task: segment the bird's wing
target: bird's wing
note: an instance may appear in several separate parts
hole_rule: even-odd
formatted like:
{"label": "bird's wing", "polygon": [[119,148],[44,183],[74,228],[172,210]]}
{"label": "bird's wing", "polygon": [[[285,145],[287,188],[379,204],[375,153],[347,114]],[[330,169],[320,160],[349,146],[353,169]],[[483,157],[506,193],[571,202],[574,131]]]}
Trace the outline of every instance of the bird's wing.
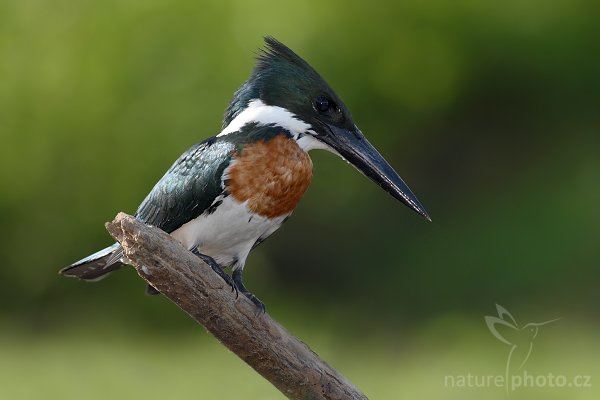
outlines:
{"label": "bird's wing", "polygon": [[235,149],[234,144],[213,137],[193,146],[179,157],[166,173],[154,187],[141,204],[136,213],[136,218],[143,222],[157,227],[169,233],[173,232],[184,224],[197,217],[206,211],[223,191],[221,178],[225,169],[229,164]]}

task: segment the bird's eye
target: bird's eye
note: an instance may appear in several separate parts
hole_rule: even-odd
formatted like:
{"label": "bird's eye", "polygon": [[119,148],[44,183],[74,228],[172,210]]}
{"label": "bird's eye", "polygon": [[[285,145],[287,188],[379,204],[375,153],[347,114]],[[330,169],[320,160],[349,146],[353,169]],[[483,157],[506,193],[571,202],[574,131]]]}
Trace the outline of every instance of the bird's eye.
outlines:
{"label": "bird's eye", "polygon": [[332,102],[327,98],[323,96],[321,96],[316,99],[315,103],[315,107],[318,111],[323,112],[327,112],[331,107],[332,106]]}

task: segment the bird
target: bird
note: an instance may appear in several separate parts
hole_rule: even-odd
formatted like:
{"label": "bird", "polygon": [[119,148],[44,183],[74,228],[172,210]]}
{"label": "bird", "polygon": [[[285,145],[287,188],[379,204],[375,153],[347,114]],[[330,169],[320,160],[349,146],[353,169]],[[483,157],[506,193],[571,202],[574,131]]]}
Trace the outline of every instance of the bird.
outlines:
{"label": "bird", "polygon": [[[278,230],[290,216],[311,182],[313,165],[308,152],[312,150],[326,150],[342,158],[402,203],[431,222],[428,213],[404,181],[385,159],[369,142],[357,126],[346,106],[330,86],[313,67],[284,44],[272,37],[266,35],[264,46],[257,54],[256,63],[249,77],[234,94],[224,114],[222,128],[219,133],[192,146],[177,159],[140,204],[135,214],[137,220],[165,231],[209,265],[232,289],[250,299],[260,311],[265,312],[265,304],[244,286],[243,271],[249,252]],[[118,242],[60,270],[60,274],[86,281],[97,281],[129,262]],[[159,294],[150,284],[147,288],[147,294]]]}
{"label": "bird", "polygon": [[[516,320],[508,310],[500,305],[496,303],[496,309],[498,316],[485,316],[484,318],[487,326],[491,333],[500,341],[510,346],[505,369],[505,382],[509,382],[509,378],[513,372],[521,370],[530,357],[533,349],[533,342],[537,338],[539,331],[539,327],[546,325],[559,320],[560,318],[553,319],[543,322],[532,322],[519,326]],[[509,389],[508,384],[506,389]]]}

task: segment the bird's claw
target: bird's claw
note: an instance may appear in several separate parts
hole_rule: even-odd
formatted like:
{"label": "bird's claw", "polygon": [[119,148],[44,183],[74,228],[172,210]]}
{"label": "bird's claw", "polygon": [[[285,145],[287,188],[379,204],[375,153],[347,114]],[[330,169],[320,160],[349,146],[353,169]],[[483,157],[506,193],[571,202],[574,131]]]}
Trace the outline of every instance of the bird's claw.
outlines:
{"label": "bird's claw", "polygon": [[242,292],[246,298],[248,298],[257,308],[256,312],[256,316],[260,316],[266,312],[266,307],[263,302],[259,299],[252,293],[248,291],[244,291],[246,292]]}
{"label": "bird's claw", "polygon": [[231,291],[234,292],[235,292],[236,299],[237,299],[239,295],[239,291],[235,283],[232,279],[228,274],[221,270],[224,273],[221,276],[230,287],[231,285]]}
{"label": "bird's claw", "polygon": [[265,313],[266,308],[263,302],[257,298],[254,294],[247,290],[243,283],[242,274],[242,269],[234,269],[232,276],[228,275],[218,263],[211,257],[200,253],[196,247],[190,251],[196,255],[204,261],[208,265],[232,288],[232,292],[235,292],[236,299],[238,298],[240,292],[254,304],[257,308],[256,316],[258,316]]}
{"label": "bird's claw", "polygon": [[251,301],[257,308],[256,316],[258,316],[265,313],[266,308],[263,302],[259,299],[252,293],[248,290],[246,288],[243,282],[242,273],[242,268],[238,269],[234,269],[232,274],[232,278],[236,286],[243,295]]}
{"label": "bird's claw", "polygon": [[237,299],[239,295],[239,290],[234,279],[224,271],[222,267],[211,257],[203,254],[198,251],[197,246],[191,250],[193,254],[197,255],[201,259],[208,265],[209,265],[214,272],[218,275],[231,287],[231,291],[235,293]]}

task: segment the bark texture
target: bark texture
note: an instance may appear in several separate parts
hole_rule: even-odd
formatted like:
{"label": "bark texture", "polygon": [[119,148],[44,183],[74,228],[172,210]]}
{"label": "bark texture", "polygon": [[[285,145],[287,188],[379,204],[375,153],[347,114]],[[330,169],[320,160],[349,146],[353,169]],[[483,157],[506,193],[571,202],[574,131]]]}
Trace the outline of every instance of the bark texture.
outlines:
{"label": "bark texture", "polygon": [[353,384],[322,360],[307,346],[292,335],[267,314],[256,315],[256,306],[242,295],[237,297],[223,280],[207,265],[170,236],[161,230],[144,224],[127,214],[119,213],[113,221],[106,224],[107,231],[122,245],[125,254],[140,276],[202,325],[224,345],[270,382],[288,398],[302,400],[333,399],[368,399]]}

